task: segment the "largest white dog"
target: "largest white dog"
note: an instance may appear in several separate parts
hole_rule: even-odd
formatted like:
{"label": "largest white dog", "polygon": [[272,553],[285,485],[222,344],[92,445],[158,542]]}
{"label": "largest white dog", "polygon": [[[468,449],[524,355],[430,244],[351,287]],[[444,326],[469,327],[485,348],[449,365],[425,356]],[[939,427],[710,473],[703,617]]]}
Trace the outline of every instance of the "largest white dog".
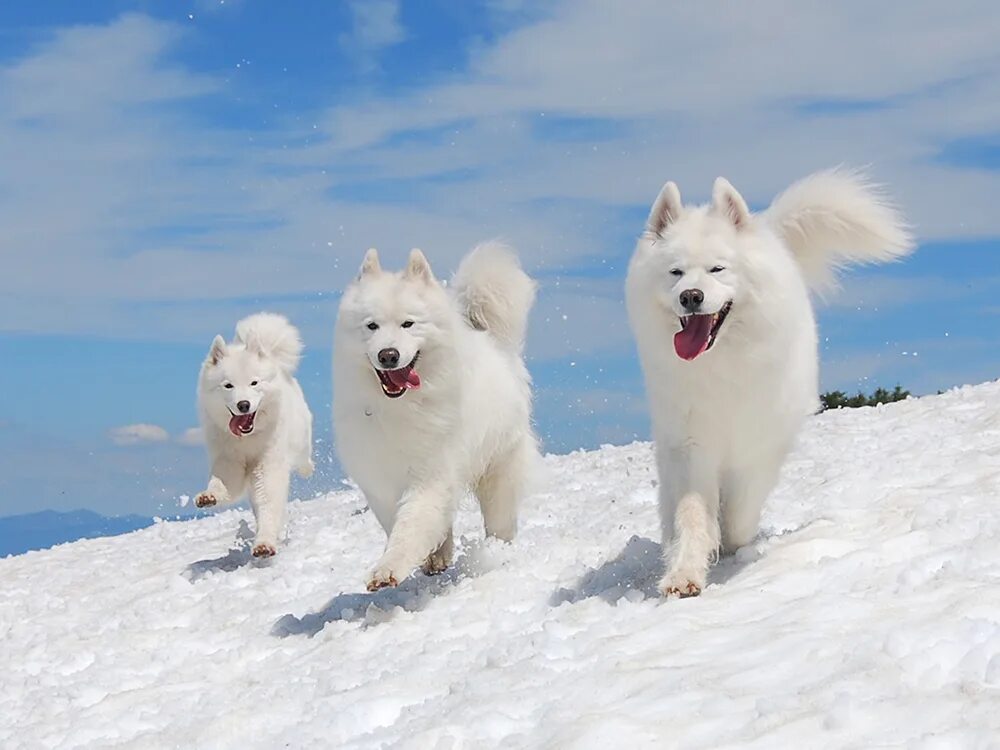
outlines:
{"label": "largest white dog", "polygon": [[834,268],[847,263],[885,261],[909,253],[913,243],[900,217],[858,173],[834,170],[814,174],[791,186],[761,215],[752,215],[740,194],[722,177],[715,182],[710,206],[684,207],[676,184],[668,181],[656,199],[630,265],[626,286],[628,310],[646,380],[657,453],[660,507],[666,571],[659,587],[666,596],[696,595],[705,586],[708,567],[718,550],[733,551],[755,537],[763,503],[774,486],[785,457],[804,418],[818,409],[818,340],[808,289],[830,283]]}
{"label": "largest white dog", "polygon": [[516,532],[517,507],[539,454],[530,423],[531,400],[530,379],[521,355],[528,314],[535,296],[535,283],[522,271],[514,254],[499,244],[485,244],[472,251],[462,262],[448,291],[435,278],[423,253],[414,249],[403,273],[383,272],[374,249],[366,254],[359,278],[344,292],[336,325],[334,347],[334,424],[337,448],[345,469],[357,482],[388,537],[384,553],[367,580],[369,590],[396,585],[422,563],[426,573],[440,572],[451,563],[452,525],[459,498],[471,487],[477,496],[488,535],[509,541]]}
{"label": "largest white dog", "polygon": [[284,531],[290,471],[295,468],[304,478],[313,474],[312,449],[312,417],[302,391],[294,375],[302,350],[302,343],[298,331],[282,316],[270,313],[258,313],[239,321],[233,342],[228,345],[221,336],[216,336],[201,369],[198,387],[198,407],[211,466],[211,476],[206,490],[195,498],[196,507],[207,507],[237,501],[248,490],[257,526],[252,552],[255,557],[269,557],[275,554],[279,537]]}

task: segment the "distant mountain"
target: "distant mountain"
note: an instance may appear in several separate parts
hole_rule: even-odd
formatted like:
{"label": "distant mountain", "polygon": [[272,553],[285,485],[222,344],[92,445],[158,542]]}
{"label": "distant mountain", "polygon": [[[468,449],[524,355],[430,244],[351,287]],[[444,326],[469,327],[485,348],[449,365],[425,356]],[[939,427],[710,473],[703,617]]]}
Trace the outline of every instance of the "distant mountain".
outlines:
{"label": "distant mountain", "polygon": [[34,513],[4,517],[0,518],[0,557],[21,554],[28,551],[43,549],[78,539],[120,535],[153,525],[154,519],[135,515],[107,517],[88,510],[64,512],[47,510]]}

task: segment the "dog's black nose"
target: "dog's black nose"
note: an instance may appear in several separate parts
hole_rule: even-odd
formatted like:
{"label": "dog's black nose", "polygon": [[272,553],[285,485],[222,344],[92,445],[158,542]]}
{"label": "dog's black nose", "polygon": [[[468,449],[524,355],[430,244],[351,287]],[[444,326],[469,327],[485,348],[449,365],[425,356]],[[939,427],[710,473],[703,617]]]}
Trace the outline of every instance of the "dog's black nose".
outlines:
{"label": "dog's black nose", "polygon": [[681,292],[679,296],[679,301],[684,309],[691,313],[695,313],[704,301],[704,293],[698,289],[688,289]]}
{"label": "dog's black nose", "polygon": [[398,368],[400,357],[399,351],[394,348],[386,348],[379,351],[378,356],[379,363],[383,368],[392,369]]}
{"label": "dog's black nose", "polygon": [[245,414],[249,412],[250,408],[250,402],[246,400],[242,400],[237,403],[237,408],[240,413]]}

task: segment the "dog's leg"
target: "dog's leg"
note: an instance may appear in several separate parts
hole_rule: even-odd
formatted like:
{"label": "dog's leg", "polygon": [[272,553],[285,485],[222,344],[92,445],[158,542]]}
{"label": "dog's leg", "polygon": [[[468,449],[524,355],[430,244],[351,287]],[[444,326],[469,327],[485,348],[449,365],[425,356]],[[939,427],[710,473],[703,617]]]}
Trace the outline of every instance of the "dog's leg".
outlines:
{"label": "dog's leg", "polygon": [[439,547],[427,557],[421,568],[424,574],[429,576],[439,574],[445,571],[452,563],[453,553],[454,548],[452,531],[449,530],[445,539]]}
{"label": "dog's leg", "polygon": [[444,483],[411,488],[402,496],[389,536],[383,556],[370,575],[367,585],[368,590],[373,591],[386,586],[395,586],[407,576],[444,542],[452,526],[455,509],[456,493],[450,485]]}
{"label": "dog's leg", "polygon": [[284,529],[289,487],[289,471],[287,466],[279,462],[271,462],[265,458],[254,466],[251,471],[250,498],[255,517],[257,529],[252,554],[256,557],[269,557],[276,554],[278,539]]}
{"label": "dog's leg", "polygon": [[725,553],[730,554],[751,542],[758,532],[761,513],[765,501],[777,482],[783,455],[775,461],[773,457],[762,458],[755,466],[729,472],[726,478],[724,497],[721,511],[722,547]]}
{"label": "dog's leg", "polygon": [[660,592],[666,596],[686,597],[699,595],[706,583],[708,568],[718,553],[720,532],[717,514],[717,500],[714,505],[698,492],[690,492],[681,497],[676,506],[673,539],[665,546],[666,572],[660,583]]}
{"label": "dog's leg", "polygon": [[313,434],[311,414],[306,409],[305,441],[302,451],[296,466],[296,470],[302,478],[307,478],[311,477],[315,470],[315,465],[312,458],[312,432]]}
{"label": "dog's leg", "polygon": [[486,535],[510,542],[517,532],[517,518],[519,502],[525,490],[535,451],[534,445],[528,440],[522,440],[518,445],[503,456],[494,460],[475,486],[475,491],[483,517]]}
{"label": "dog's leg", "polygon": [[315,470],[315,465],[310,455],[307,455],[302,457],[297,465],[296,469],[301,478],[307,479],[312,476]]}
{"label": "dog's leg", "polygon": [[206,489],[195,497],[195,507],[204,508],[227,504],[238,500],[246,488],[246,476],[244,468],[236,462],[218,458],[212,465],[212,475]]}
{"label": "dog's leg", "polygon": [[663,549],[666,571],[658,586],[662,594],[669,597],[675,596],[682,597],[698,595],[706,584],[708,567],[717,555],[720,544],[718,472],[709,456],[686,447],[675,449],[664,449],[660,458],[660,510],[663,533]]}
{"label": "dog's leg", "polygon": [[368,487],[361,485],[360,489],[369,508],[385,532],[387,537],[391,535],[399,505],[398,497],[386,494],[379,494],[373,491]]}

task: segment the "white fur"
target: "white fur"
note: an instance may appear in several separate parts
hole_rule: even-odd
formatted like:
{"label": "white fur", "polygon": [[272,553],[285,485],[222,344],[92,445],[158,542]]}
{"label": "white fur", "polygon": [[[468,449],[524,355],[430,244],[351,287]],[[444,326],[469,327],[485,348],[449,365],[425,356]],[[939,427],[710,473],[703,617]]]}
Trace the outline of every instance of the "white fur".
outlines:
{"label": "white fur", "polygon": [[[202,366],[198,386],[198,407],[211,467],[211,476],[207,489],[196,497],[196,506],[205,507],[236,502],[248,491],[257,527],[253,551],[254,556],[269,556],[276,552],[278,540],[284,533],[290,471],[295,468],[304,478],[312,474],[312,416],[294,374],[303,347],[298,332],[283,316],[260,312],[238,322],[234,340],[228,345],[220,335],[216,337]],[[255,417],[252,433],[237,436],[230,431],[229,423],[241,401],[247,401]]]}
{"label": "white fur", "polygon": [[[659,475],[659,499],[666,567],[660,590],[667,595],[697,594],[705,585],[708,567],[720,548],[729,552],[752,541],[757,532],[761,510],[804,418],[818,409],[818,338],[808,288],[827,285],[836,267],[853,262],[877,262],[903,256],[914,246],[899,216],[857,172],[829,171],[810,176],[787,189],[762,216],[752,215],[741,195],[724,178],[717,179],[710,206],[683,207],[677,186],[669,182],[658,196],[632,259],[626,284],[626,301],[644,372],[651,411]],[[671,340],[680,327],[680,293],[688,288],[704,292],[703,312],[715,313],[731,300],[733,306],[713,346],[689,362],[678,357]]]}
{"label": "white fur", "polygon": [[838,168],[815,173],[795,183],[778,196],[764,215],[764,220],[794,254],[810,287],[820,289],[832,285],[835,270],[852,263],[875,263],[898,259],[912,251],[913,241],[907,227],[880,187],[871,183],[861,171]]}
{"label": "white fur", "polygon": [[522,273],[517,258],[512,249],[500,243],[490,242],[479,245],[463,259],[453,278],[451,286],[460,309],[476,329],[488,331],[498,343],[519,354],[523,346],[527,327],[527,318],[536,294],[536,284]]}
{"label": "white fur", "polygon": [[[490,243],[476,248],[462,263],[450,291],[436,280],[425,257],[415,249],[405,272],[383,272],[373,249],[366,257],[359,278],[346,289],[340,307],[334,338],[334,425],[338,453],[347,472],[356,480],[388,537],[384,554],[368,578],[369,589],[397,584],[422,563],[426,572],[438,572],[450,564],[453,520],[460,497],[470,488],[478,498],[487,534],[508,541],[516,534],[517,504],[524,493],[538,457],[536,439],[531,429],[531,382],[521,356],[526,318],[534,297],[535,283],[522,271],[512,251]],[[404,364],[419,354],[416,367],[422,385],[398,398],[386,397],[376,376],[379,350],[396,347]]]}

